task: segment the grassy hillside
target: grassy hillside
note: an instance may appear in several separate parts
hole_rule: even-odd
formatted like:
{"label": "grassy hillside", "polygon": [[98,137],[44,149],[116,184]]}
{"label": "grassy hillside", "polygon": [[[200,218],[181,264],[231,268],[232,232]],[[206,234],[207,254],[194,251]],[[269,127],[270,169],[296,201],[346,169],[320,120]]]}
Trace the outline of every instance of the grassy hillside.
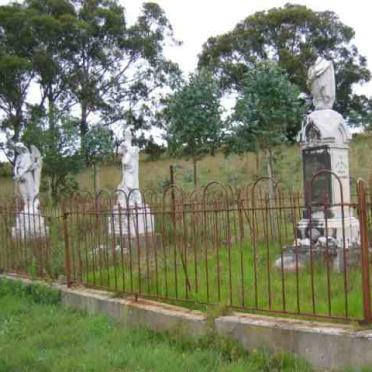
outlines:
{"label": "grassy hillside", "polygon": [[[198,165],[199,184],[204,185],[211,181],[218,181],[236,186],[247,185],[257,179],[257,174],[266,176],[266,163],[261,154],[258,172],[256,155],[250,153],[243,156],[233,155],[226,157],[220,152],[215,157],[209,156],[201,160]],[[160,191],[169,183],[169,166],[173,163],[176,167],[176,183],[187,190],[191,190],[193,185],[192,162],[180,159],[163,158],[156,161],[150,161],[142,154],[140,162],[140,182],[141,188],[149,188]],[[292,187],[300,190],[302,182],[302,169],[299,145],[277,147],[275,151],[276,156],[275,175],[286,187]],[[372,172],[371,150],[372,146],[372,134],[360,134],[351,141],[350,162],[351,177],[355,180],[360,177],[368,179]],[[114,190],[120,181],[121,173],[121,166],[119,162],[113,165],[101,165],[99,171],[99,188]],[[81,189],[93,191],[93,169],[87,168],[77,178]],[[9,177],[0,179],[1,195],[11,195],[14,191],[14,185]]]}

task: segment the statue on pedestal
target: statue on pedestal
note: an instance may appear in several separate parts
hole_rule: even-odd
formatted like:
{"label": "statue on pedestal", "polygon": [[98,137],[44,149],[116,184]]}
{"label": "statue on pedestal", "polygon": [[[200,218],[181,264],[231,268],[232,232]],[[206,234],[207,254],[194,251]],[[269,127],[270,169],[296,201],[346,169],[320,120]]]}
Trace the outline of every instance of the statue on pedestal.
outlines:
{"label": "statue on pedestal", "polygon": [[127,208],[127,199],[129,196],[129,206],[134,206],[136,203],[139,207],[142,202],[142,198],[139,189],[139,148],[132,145],[132,135],[129,127],[124,133],[124,140],[119,149],[119,154],[123,157],[121,158],[122,168],[122,179],[117,189],[119,190],[118,203],[122,208]]}
{"label": "statue on pedestal", "polygon": [[124,140],[118,149],[121,156],[122,172],[122,179],[117,189],[118,195],[117,202],[113,210],[113,218],[109,218],[109,232],[118,235],[129,235],[133,237],[147,233],[152,232],[154,227],[154,220],[149,207],[143,202],[139,186],[139,148],[132,145],[132,137],[130,129],[128,127],[124,132]]}
{"label": "statue on pedestal", "polygon": [[18,214],[16,218],[16,223],[12,230],[12,234],[13,238],[19,237],[26,238],[44,236],[47,230],[44,225],[44,219],[40,213],[40,206],[39,195],[41,175],[42,165],[42,157],[40,151],[32,144],[29,150],[23,143],[19,142],[14,145],[10,145],[14,150],[16,157],[14,168],[14,176],[13,178],[16,183],[23,202],[23,209]]}
{"label": "statue on pedestal", "polygon": [[333,105],[335,101],[335,79],[333,63],[321,57],[318,57],[314,65],[309,68],[308,75],[308,83],[313,99],[313,103],[316,110],[332,109]]}
{"label": "statue on pedestal", "polygon": [[333,63],[319,56],[314,65],[310,67],[308,74],[308,82],[313,98],[314,110],[307,115],[298,137],[301,145],[303,164],[305,206],[302,219],[297,225],[297,235],[296,240],[283,261],[280,257],[275,263],[275,267],[293,268],[294,259],[299,257],[304,264],[309,258],[310,252],[320,257],[325,252],[333,257],[334,268],[338,271],[344,270],[343,254],[347,252],[350,263],[357,255],[360,237],[359,230],[359,221],[353,217],[353,211],[350,205],[349,145],[351,135],[342,115],[332,109],[335,101],[335,77]]}
{"label": "statue on pedestal", "polygon": [[23,143],[19,143],[15,144],[14,148],[16,155],[16,159],[14,167],[14,176],[13,178],[16,182],[24,204],[24,211],[31,213],[39,209],[39,198],[38,198],[40,186],[42,163],[42,159],[40,151],[32,144],[29,150]]}

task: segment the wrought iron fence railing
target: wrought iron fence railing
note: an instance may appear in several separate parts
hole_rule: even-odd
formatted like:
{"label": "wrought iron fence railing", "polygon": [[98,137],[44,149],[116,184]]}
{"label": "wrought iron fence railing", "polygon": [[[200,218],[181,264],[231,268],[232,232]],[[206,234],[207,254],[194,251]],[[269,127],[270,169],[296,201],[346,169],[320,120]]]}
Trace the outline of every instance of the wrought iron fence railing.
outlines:
{"label": "wrought iron fence railing", "polygon": [[[15,272],[36,277],[65,281],[70,285],[79,284],[129,294],[185,303],[192,307],[221,303],[240,310],[332,319],[371,321],[369,280],[370,256],[369,238],[372,233],[372,203],[364,183],[359,181],[357,199],[353,203],[304,205],[298,193],[286,193],[277,188],[274,196],[262,188],[241,192],[215,182],[188,196],[175,187],[169,188],[162,196],[143,193],[140,204],[129,204],[125,207],[117,203],[117,195],[101,194],[94,198],[82,195],[75,195],[54,207],[41,208],[42,213],[24,213],[12,200],[0,205],[0,268],[7,272]],[[307,215],[315,219],[314,210],[324,218],[323,226],[317,230],[312,225],[300,236],[299,222]],[[343,209],[343,240],[331,234],[337,211]],[[314,237],[321,229],[323,236]],[[36,222],[42,217],[44,224]]]}

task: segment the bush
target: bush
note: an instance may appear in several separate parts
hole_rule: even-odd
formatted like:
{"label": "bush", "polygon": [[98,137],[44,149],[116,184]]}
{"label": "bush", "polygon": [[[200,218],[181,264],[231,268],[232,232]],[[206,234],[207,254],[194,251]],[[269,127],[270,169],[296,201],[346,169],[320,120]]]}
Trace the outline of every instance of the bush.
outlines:
{"label": "bush", "polygon": [[166,152],[166,148],[163,146],[156,143],[152,141],[149,141],[146,146],[144,151],[148,156],[148,160],[153,161],[159,160],[162,154],[163,154]]}
{"label": "bush", "polygon": [[61,295],[59,291],[51,287],[50,287],[36,283],[25,283],[21,281],[17,280],[3,279],[3,277],[0,281],[0,297],[8,295],[14,295],[22,298],[26,297],[30,298],[33,302],[43,304],[58,304],[61,299]]}
{"label": "bush", "polygon": [[6,162],[1,162],[0,165],[0,177],[8,177],[6,178],[12,177],[12,167],[10,163]]}

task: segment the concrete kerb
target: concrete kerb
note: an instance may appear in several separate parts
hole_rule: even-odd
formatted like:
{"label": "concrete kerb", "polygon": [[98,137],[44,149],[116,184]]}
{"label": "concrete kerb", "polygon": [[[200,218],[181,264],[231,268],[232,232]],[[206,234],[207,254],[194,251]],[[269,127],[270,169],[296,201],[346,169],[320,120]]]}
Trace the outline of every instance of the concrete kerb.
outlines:
{"label": "concrete kerb", "polygon": [[[310,362],[314,367],[328,369],[336,369],[348,366],[355,367],[372,366],[372,329],[366,330],[354,330],[352,326],[281,318],[249,314],[234,313],[233,315],[222,316],[215,319],[212,325],[217,333],[237,341],[247,350],[264,349],[270,352],[290,352],[302,357]],[[211,322],[207,322],[206,316],[201,312],[148,300],[131,298],[116,298],[109,292],[84,288],[68,288],[64,285],[52,284],[52,287],[61,291],[62,306],[81,310],[91,314],[104,314],[117,320],[125,326],[136,327],[144,327],[160,332],[173,331],[193,337],[200,337],[210,331]],[[9,275],[0,275],[0,278],[22,280],[28,283],[33,283],[29,280]]]}
{"label": "concrete kerb", "polygon": [[231,338],[240,342],[247,351],[259,348],[263,348],[273,352],[287,351],[300,356],[307,360],[315,367],[329,369],[336,369],[348,366],[355,367],[372,366],[372,330],[353,330],[352,326],[277,318],[246,314],[219,317],[215,321],[215,328],[218,333]]}
{"label": "concrete kerb", "polygon": [[206,320],[202,313],[190,310],[185,310],[176,306],[168,305],[142,299],[127,298],[125,299],[112,297],[112,293],[83,288],[69,289],[66,288],[62,290],[62,304],[65,306],[85,311],[90,314],[105,314],[117,320],[124,325],[132,327],[144,327],[161,332],[181,331],[192,337],[201,337],[206,331]]}

